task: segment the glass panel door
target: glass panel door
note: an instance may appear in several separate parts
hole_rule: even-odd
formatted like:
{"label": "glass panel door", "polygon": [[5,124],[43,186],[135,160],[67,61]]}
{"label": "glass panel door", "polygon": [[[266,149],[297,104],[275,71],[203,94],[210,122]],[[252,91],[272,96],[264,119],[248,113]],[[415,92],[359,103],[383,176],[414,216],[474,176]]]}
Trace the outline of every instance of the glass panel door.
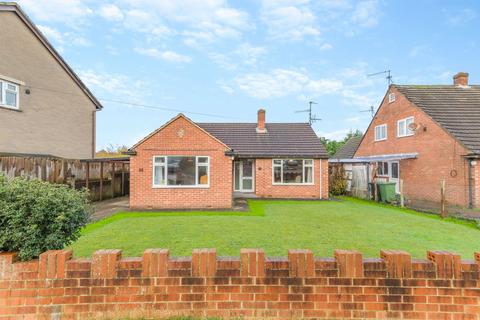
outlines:
{"label": "glass panel door", "polygon": [[234,161],[234,191],[243,192],[254,192],[254,165],[253,160],[243,160],[241,161]]}
{"label": "glass panel door", "polygon": [[399,162],[389,162],[389,178],[390,182],[395,182],[396,184],[396,192],[399,193]]}
{"label": "glass panel door", "polygon": [[242,188],[244,192],[252,192],[253,190],[253,160],[244,160],[242,164]]}

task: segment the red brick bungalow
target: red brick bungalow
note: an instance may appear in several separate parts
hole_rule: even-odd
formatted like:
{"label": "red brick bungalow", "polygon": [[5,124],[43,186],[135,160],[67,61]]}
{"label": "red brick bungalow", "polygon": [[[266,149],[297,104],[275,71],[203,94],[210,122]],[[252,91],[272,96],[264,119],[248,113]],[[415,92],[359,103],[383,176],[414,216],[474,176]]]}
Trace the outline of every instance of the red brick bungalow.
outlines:
{"label": "red brick bungalow", "polygon": [[353,160],[377,164],[377,174],[397,183],[397,192],[399,178],[404,180],[404,196],[412,203],[438,203],[440,199],[440,182],[445,179],[446,187],[446,199],[449,204],[465,207],[480,207],[480,173],[478,161],[480,154],[480,85],[468,85],[468,73],[458,73],[454,78],[454,85],[391,85],[355,154]]}
{"label": "red brick bungalow", "polygon": [[328,198],[328,154],[310,125],[306,123],[265,123],[265,110],[258,110],[258,123],[196,123],[180,114],[146,137],[131,148],[130,207],[141,209],[155,209],[231,208],[234,197],[324,199]]}

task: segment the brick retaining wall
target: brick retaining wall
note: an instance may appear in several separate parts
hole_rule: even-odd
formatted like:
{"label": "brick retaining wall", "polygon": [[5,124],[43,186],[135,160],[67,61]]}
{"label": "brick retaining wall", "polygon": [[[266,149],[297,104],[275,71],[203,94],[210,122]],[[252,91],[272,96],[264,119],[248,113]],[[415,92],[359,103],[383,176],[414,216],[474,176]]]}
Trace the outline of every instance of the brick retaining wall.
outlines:
{"label": "brick retaining wall", "polygon": [[115,318],[123,316],[154,316],[189,315],[230,317],[293,318],[369,318],[436,319],[480,319],[480,253],[475,253],[475,261],[461,261],[459,255],[437,251],[429,251],[426,260],[412,260],[407,252],[383,250],[379,259],[363,259],[360,252],[337,250],[334,258],[315,258],[309,250],[290,250],[287,258],[267,258],[261,249],[242,249],[239,257],[217,257],[214,249],[195,249],[191,257],[170,258],[168,249],[147,249],[142,257],[122,258],[120,250],[98,250],[91,259],[72,259],[72,250],[50,251],[43,253],[37,261],[15,262],[15,254],[0,253],[0,319],[60,319]]}

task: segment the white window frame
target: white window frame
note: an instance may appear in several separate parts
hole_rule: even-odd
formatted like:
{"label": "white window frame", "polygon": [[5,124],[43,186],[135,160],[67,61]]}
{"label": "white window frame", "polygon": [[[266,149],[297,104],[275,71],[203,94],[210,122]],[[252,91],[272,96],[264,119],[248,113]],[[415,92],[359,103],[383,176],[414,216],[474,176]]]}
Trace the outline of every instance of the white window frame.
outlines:
{"label": "white window frame", "polygon": [[[18,110],[20,109],[19,101],[20,91],[20,85],[16,83],[5,80],[2,78],[0,78],[0,107],[9,109]],[[7,90],[8,85],[15,87],[16,99],[15,104],[17,105],[13,106],[9,105],[6,102],[6,95],[7,91],[12,92],[12,90],[8,89]]]}
{"label": "white window frame", "polygon": [[[414,123],[414,117],[412,116],[397,121],[397,137],[405,137],[412,136],[415,134],[413,130],[410,130],[407,124],[408,119],[413,121],[410,123]],[[400,134],[400,130],[401,126],[404,126],[405,130],[405,134]]]}
{"label": "white window frame", "polygon": [[[152,157],[152,188],[210,188],[210,156],[203,156],[181,155],[170,155],[170,157],[195,157],[195,185],[168,185],[168,156],[164,155],[157,155]],[[165,179],[165,184],[155,184],[155,166],[163,167]],[[199,184],[198,177],[198,168],[203,166],[207,168],[207,172],[208,182],[207,184]],[[164,158],[164,164],[156,164],[155,161],[156,158]],[[207,162],[203,163],[198,163],[198,158],[207,158]]]}
{"label": "white window frame", "polygon": [[[297,186],[314,185],[315,183],[315,160],[313,159],[299,159],[287,158],[283,158],[281,159],[272,159],[272,185],[293,186]],[[283,182],[283,162],[289,160],[302,160],[303,167],[302,174],[302,183],[287,183]],[[305,182],[306,175],[305,172],[305,168],[308,167],[312,169],[312,182]],[[280,167],[281,169],[281,178],[282,182],[275,182],[275,177],[274,173],[276,167]],[[275,161],[281,161],[281,163],[279,164],[275,164]],[[306,164],[305,162],[307,161],[311,161],[311,164]]]}
{"label": "white window frame", "polygon": [[[377,141],[382,141],[387,140],[388,136],[388,129],[387,124],[380,124],[382,125],[375,126],[374,131],[374,140]],[[385,129],[385,137],[383,138],[378,138],[377,134],[377,130],[381,130],[379,129],[384,127]]]}
{"label": "white window frame", "polygon": [[388,102],[391,103],[395,102],[396,98],[396,97],[395,93],[391,92],[393,93],[389,93],[388,98]]}

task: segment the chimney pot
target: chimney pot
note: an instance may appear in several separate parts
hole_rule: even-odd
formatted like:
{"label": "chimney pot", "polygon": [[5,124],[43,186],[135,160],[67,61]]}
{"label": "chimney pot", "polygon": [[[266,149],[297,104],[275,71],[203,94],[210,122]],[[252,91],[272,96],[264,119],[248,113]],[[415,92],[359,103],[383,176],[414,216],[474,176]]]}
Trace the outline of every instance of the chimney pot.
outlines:
{"label": "chimney pot", "polygon": [[266,111],[263,109],[259,109],[257,115],[257,127],[256,129],[257,133],[265,133],[266,131],[265,121],[266,119]]}
{"label": "chimney pot", "polygon": [[460,72],[453,76],[454,84],[456,86],[468,86],[468,80],[469,74],[465,72]]}

